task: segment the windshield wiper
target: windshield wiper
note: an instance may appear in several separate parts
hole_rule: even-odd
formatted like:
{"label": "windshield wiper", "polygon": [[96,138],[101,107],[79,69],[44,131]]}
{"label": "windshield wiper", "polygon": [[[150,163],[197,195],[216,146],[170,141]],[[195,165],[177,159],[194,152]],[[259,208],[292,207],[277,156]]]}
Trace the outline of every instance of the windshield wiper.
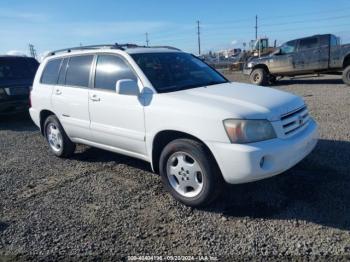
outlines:
{"label": "windshield wiper", "polygon": [[212,81],[207,83],[203,86],[208,86],[220,84],[226,83],[228,82],[223,82],[219,81],[221,82],[216,81]]}

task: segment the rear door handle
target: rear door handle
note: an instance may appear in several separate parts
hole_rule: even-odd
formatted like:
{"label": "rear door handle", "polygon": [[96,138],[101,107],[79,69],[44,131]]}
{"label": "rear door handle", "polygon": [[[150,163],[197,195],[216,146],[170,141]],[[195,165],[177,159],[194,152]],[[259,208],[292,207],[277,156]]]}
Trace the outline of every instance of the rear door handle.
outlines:
{"label": "rear door handle", "polygon": [[55,94],[57,95],[61,95],[63,93],[58,89],[56,89]]}
{"label": "rear door handle", "polygon": [[93,101],[97,102],[101,100],[96,94],[93,95],[89,98]]}

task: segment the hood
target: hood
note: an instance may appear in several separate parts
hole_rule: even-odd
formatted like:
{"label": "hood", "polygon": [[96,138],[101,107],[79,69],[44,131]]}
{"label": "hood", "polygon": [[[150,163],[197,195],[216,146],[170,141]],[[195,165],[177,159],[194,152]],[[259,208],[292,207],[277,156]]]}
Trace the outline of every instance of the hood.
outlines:
{"label": "hood", "polygon": [[175,99],[180,99],[182,103],[187,102],[192,104],[194,103],[198,105],[198,107],[203,107],[209,112],[202,112],[203,114],[210,113],[215,110],[226,111],[226,118],[249,119],[267,119],[271,121],[279,121],[281,116],[303,106],[304,102],[302,98],[292,94],[271,88],[239,83],[227,83],[216,85],[191,89],[170,93],[166,94]]}

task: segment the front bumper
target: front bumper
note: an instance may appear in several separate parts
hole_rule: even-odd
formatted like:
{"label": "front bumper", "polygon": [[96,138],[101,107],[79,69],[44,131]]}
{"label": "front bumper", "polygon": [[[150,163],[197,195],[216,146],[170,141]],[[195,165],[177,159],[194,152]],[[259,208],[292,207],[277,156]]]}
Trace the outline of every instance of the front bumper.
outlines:
{"label": "front bumper", "polygon": [[243,70],[243,74],[246,75],[250,75],[252,71],[252,69],[250,68],[244,68]]}
{"label": "front bumper", "polygon": [[310,120],[308,126],[301,132],[289,138],[285,139],[278,138],[266,141],[248,144],[235,144],[212,142],[206,143],[214,155],[221,170],[223,177],[227,183],[236,184],[250,182],[273,176],[281,173],[294,166],[308,155],[316,146],[318,138],[317,124],[314,120]]}

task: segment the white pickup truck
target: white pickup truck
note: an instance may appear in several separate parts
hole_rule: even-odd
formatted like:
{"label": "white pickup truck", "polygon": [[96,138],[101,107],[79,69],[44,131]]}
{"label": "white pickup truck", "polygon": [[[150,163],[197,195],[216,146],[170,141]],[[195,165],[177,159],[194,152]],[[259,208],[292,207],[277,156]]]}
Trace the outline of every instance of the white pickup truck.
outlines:
{"label": "white pickup truck", "polygon": [[187,205],[200,206],[210,203],[218,194],[223,183],[239,184],[266,178],[281,173],[295,165],[310,153],[316,145],[318,137],[317,124],[310,116],[306,105],[300,97],[273,89],[229,82],[225,77],[194,56],[171,47],[141,47],[133,45],[113,45],[81,47],[52,52],[41,64],[37,72],[31,93],[31,102],[30,115],[45,137],[53,154],[60,157],[68,157],[74,153],[76,142],[149,161],[154,171],[160,173],[165,188],[178,200]]}

